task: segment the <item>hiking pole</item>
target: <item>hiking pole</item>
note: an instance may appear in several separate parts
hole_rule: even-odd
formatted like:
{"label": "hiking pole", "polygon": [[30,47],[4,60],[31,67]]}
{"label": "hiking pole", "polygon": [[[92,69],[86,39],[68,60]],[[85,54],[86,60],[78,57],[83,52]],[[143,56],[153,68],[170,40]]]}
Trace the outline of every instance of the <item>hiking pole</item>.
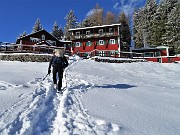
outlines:
{"label": "hiking pole", "polygon": [[47,75],[42,79],[44,81],[49,74],[45,74]]}

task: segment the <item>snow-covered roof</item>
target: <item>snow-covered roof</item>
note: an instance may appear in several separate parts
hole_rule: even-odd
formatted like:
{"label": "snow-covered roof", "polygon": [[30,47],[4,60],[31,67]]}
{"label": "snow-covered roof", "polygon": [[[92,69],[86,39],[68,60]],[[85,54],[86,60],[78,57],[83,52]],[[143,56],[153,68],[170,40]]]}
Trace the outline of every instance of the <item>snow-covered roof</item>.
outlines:
{"label": "snow-covered roof", "polygon": [[54,38],[59,41],[57,38],[50,33],[44,29],[34,32],[31,33],[21,37],[20,37],[16,39],[20,39],[31,35],[42,31],[46,31],[48,33]]}
{"label": "snow-covered roof", "polygon": [[116,26],[120,26],[122,24],[118,23],[120,24],[116,24],[106,25],[97,26],[87,27],[79,28],[69,29],[69,31],[80,30],[86,29],[99,28],[107,27]]}
{"label": "snow-covered roof", "polygon": [[59,40],[61,42],[68,42],[66,43],[73,42],[71,41]]}
{"label": "snow-covered roof", "polygon": [[136,50],[156,50],[158,48],[134,48],[136,49],[131,49],[135,51]]}
{"label": "snow-covered roof", "polygon": [[161,48],[170,48],[167,46],[157,46],[156,48],[160,49]]}

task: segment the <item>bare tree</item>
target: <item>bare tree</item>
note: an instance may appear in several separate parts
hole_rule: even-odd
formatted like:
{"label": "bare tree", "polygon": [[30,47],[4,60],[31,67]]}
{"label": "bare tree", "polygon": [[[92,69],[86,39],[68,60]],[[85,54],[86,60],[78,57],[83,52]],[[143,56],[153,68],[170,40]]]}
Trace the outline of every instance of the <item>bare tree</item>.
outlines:
{"label": "bare tree", "polygon": [[111,24],[115,23],[115,16],[112,12],[108,11],[105,17],[104,24],[108,24],[106,25]]}

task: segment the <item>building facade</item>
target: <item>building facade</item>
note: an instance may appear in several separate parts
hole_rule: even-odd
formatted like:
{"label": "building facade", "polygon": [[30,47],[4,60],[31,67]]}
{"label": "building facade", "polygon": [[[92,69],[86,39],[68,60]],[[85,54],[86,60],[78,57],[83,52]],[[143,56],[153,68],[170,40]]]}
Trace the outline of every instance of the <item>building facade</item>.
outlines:
{"label": "building facade", "polygon": [[130,48],[130,46],[128,45],[123,45],[123,43],[121,41],[121,24],[113,24],[111,25],[105,25],[99,26],[87,27],[81,28],[69,29],[70,34],[71,32],[72,50],[73,54],[77,54],[81,56],[89,56],[87,55],[94,56],[121,57],[123,52],[129,52]]}
{"label": "building facade", "polygon": [[133,49],[132,52],[133,58],[142,58],[148,61],[163,63],[171,63],[176,61],[180,61],[180,57],[179,56],[175,56],[170,52],[172,52],[171,48],[170,48],[166,46],[159,46],[155,48],[145,48]]}
{"label": "building facade", "polygon": [[[71,42],[69,41],[60,41],[52,35],[45,30],[43,30],[45,29],[41,30],[37,32],[29,34],[30,35],[23,36],[17,39],[16,44],[20,45],[19,46],[19,50],[24,50],[34,52],[48,53],[52,53],[52,52],[55,48],[59,48],[63,49],[69,52],[70,51],[72,50],[68,48],[71,44]],[[66,49],[67,46],[67,50]]]}

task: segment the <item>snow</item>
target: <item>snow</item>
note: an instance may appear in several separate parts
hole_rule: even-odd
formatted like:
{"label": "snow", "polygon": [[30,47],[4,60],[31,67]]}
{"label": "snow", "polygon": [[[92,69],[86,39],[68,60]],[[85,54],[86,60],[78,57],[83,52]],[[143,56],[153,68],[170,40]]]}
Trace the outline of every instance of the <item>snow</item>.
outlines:
{"label": "snow", "polygon": [[151,135],[175,135],[180,134],[180,85],[179,81],[180,77],[180,64],[176,63],[166,64],[149,62],[127,63],[108,63],[96,62],[92,60],[83,60],[76,56],[77,57],[70,57],[69,60],[70,66],[64,71],[63,88],[65,90],[63,94],[58,94],[53,87],[52,75],[48,76],[43,82],[42,78],[47,74],[48,63],[26,62],[22,62],[0,61],[0,119],[0,135],[32,135],[36,134],[47,135],[62,135],[77,134],[82,135],[86,134],[91,135],[142,135],[146,134]]}

